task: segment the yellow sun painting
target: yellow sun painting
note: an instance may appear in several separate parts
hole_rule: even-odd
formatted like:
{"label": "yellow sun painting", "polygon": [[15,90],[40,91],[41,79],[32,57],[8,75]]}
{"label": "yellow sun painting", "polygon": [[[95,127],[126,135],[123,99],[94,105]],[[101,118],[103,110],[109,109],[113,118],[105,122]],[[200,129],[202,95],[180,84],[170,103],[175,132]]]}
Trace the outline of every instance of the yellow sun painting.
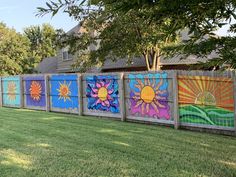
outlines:
{"label": "yellow sun painting", "polygon": [[141,74],[129,74],[129,76],[128,76],[130,80],[129,85],[131,90],[130,95],[130,101],[131,105],[130,109],[132,115],[143,116],[147,116],[151,118],[157,118],[169,120],[170,118],[168,100],[168,87],[167,74],[165,73],[159,74],[161,73],[156,73],[154,74],[147,74],[149,75]]}
{"label": "yellow sun painting", "polygon": [[205,105],[221,107],[229,110],[233,110],[234,108],[233,91],[233,84],[232,79],[228,78],[215,78],[204,76],[179,76],[178,78],[179,92],[179,103],[182,104],[188,104]]}
{"label": "yellow sun painting", "polygon": [[152,106],[158,114],[159,110],[158,108],[165,108],[165,106],[160,103],[159,100],[164,100],[167,98],[159,95],[162,94],[166,93],[166,90],[160,90],[159,88],[162,86],[163,80],[164,79],[160,78],[160,82],[156,85],[155,80],[155,78],[152,79],[152,83],[151,83],[149,78],[145,78],[143,84],[142,80],[141,80],[137,78],[136,81],[139,83],[134,86],[138,89],[138,92],[134,92],[135,96],[132,97],[137,100],[138,100],[135,106],[136,107],[137,107],[141,106],[141,110],[143,115],[145,111],[148,112],[149,112],[151,106]]}
{"label": "yellow sun painting", "polygon": [[65,80],[64,83],[59,82],[60,86],[59,85],[59,89],[56,90],[60,93],[58,94],[59,96],[59,100],[62,99],[63,99],[65,103],[67,100],[71,101],[70,97],[71,93],[70,88],[71,83],[70,81],[68,85]]}
{"label": "yellow sun painting", "polygon": [[42,87],[40,83],[41,82],[36,81],[32,81],[30,87],[29,92],[30,90],[30,95],[33,100],[39,101],[41,97],[42,91]]}
{"label": "yellow sun painting", "polygon": [[7,97],[9,101],[15,101],[16,99],[16,91],[17,87],[16,89],[16,83],[12,81],[10,81],[9,83],[8,81],[7,88]]}

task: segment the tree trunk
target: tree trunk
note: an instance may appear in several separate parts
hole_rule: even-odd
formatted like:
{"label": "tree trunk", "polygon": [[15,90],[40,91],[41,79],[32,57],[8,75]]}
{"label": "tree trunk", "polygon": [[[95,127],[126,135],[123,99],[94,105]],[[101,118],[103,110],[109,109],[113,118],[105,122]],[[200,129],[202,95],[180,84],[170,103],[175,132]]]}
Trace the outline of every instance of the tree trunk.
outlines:
{"label": "tree trunk", "polygon": [[[156,45],[152,50],[148,49],[150,50],[145,50],[147,51],[143,54],[144,56],[148,72],[149,71],[159,71],[161,70],[160,61],[161,63],[160,59],[161,60],[160,54],[160,50]],[[149,58],[150,56],[151,61],[151,65],[150,63]]]}

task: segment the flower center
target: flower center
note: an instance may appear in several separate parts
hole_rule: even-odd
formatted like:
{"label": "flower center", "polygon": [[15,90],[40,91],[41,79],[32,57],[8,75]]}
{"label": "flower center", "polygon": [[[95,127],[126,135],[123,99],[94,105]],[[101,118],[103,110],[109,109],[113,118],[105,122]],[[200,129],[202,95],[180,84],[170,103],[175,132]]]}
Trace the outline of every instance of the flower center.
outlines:
{"label": "flower center", "polygon": [[108,90],[104,87],[100,87],[102,88],[99,88],[98,92],[98,96],[100,100],[104,101],[107,100],[108,92]]}
{"label": "flower center", "polygon": [[146,103],[151,103],[155,97],[155,93],[153,88],[150,86],[147,86],[143,87],[143,88],[141,92],[141,99]]}

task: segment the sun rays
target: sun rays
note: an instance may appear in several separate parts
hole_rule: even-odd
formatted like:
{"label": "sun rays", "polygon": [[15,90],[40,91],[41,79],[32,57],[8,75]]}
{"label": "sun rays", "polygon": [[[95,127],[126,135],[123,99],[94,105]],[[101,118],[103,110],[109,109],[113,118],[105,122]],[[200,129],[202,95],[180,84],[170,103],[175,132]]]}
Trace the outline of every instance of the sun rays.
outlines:
{"label": "sun rays", "polygon": [[16,91],[17,93],[16,89],[17,91],[16,83],[13,81],[9,81],[7,85],[7,97],[9,101],[15,101],[16,99]]}
{"label": "sun rays", "polygon": [[179,102],[183,104],[190,104],[205,105],[222,107],[231,110],[233,110],[233,87],[232,80],[228,78],[214,78],[203,76],[179,76]]}
{"label": "sun rays", "polygon": [[30,90],[30,95],[33,100],[38,101],[40,100],[42,92],[42,87],[40,83],[41,82],[33,81],[32,80],[30,87],[29,92]]}
{"label": "sun rays", "polygon": [[167,89],[168,87],[167,80],[163,79],[162,75],[156,74],[151,75],[131,75],[130,79],[132,79],[130,82],[131,94],[130,92],[131,104],[131,110],[134,114],[139,112],[142,116],[147,115],[151,117],[164,117],[169,120],[170,116],[168,112],[169,108],[167,98],[168,97],[168,93]]}
{"label": "sun rays", "polygon": [[65,80],[63,83],[59,82],[59,89],[57,89],[59,97],[58,99],[61,100],[59,99],[63,99],[65,103],[67,100],[71,101],[70,97],[71,93],[70,88],[71,82],[70,82],[67,84]]}

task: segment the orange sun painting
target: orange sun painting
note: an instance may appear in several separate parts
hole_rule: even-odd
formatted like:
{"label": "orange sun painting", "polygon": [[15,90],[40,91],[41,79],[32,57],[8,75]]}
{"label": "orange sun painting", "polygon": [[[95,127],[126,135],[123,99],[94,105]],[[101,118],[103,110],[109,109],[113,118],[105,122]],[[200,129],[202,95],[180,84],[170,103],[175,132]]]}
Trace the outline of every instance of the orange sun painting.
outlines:
{"label": "orange sun painting", "polygon": [[167,102],[168,96],[168,84],[167,79],[162,77],[166,77],[166,74],[154,74],[144,75],[138,74],[140,75],[134,75],[130,74],[129,76],[130,82],[130,86],[131,90],[130,94],[131,110],[132,114],[134,114],[138,113],[144,116],[145,115],[152,117],[169,119],[170,118],[168,101]]}
{"label": "orange sun painting", "polygon": [[32,81],[30,87],[29,92],[30,90],[30,95],[33,100],[38,101],[40,100],[42,92],[42,87],[40,83],[41,82],[36,81]]}
{"label": "orange sun painting", "polygon": [[7,88],[7,97],[9,101],[15,101],[16,99],[16,91],[17,87],[16,89],[16,83],[12,81],[10,81],[9,83],[8,81]]}
{"label": "orange sun painting", "polygon": [[67,100],[71,101],[70,97],[71,93],[70,88],[71,83],[70,81],[68,85],[65,80],[64,83],[60,83],[60,81],[59,84],[60,84],[59,89],[56,90],[59,92],[58,96],[59,94],[59,100],[62,99],[63,99],[65,103]]}
{"label": "orange sun painting", "polygon": [[233,90],[233,84],[232,79],[228,78],[215,78],[204,76],[179,76],[178,78],[179,92],[179,103],[182,104],[191,104],[207,106],[215,106],[227,109],[233,111],[234,107]]}

